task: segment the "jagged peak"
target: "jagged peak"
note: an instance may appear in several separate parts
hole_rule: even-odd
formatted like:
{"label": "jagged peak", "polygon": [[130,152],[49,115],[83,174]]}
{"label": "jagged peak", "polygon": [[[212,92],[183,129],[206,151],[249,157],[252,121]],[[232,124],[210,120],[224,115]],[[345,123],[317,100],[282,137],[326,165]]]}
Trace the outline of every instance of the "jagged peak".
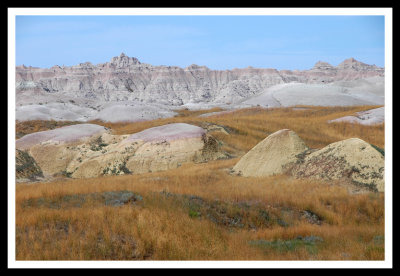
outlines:
{"label": "jagged peak", "polygon": [[347,59],[346,59],[341,63],[362,63],[358,61],[352,57]]}
{"label": "jagged peak", "polygon": [[324,65],[325,66],[333,66],[331,64],[325,61],[322,61],[320,60],[316,62],[314,66]]}
{"label": "jagged peak", "polygon": [[84,66],[88,66],[93,67],[94,66],[91,62],[87,61],[88,62],[81,63],[78,65]]}
{"label": "jagged peak", "polygon": [[140,62],[137,58],[128,56],[124,53],[123,52],[118,56],[113,57],[110,61],[110,63],[115,65],[118,67],[128,67],[128,66],[140,64]]}
{"label": "jagged peak", "polygon": [[352,57],[347,59],[345,59],[341,64],[340,62],[339,67],[340,65],[351,64],[365,64],[357,60]]}
{"label": "jagged peak", "polygon": [[377,68],[376,66],[367,64],[359,61],[352,57],[347,59],[346,59],[337,66],[337,68],[342,69],[364,69],[368,69]]}
{"label": "jagged peak", "polygon": [[184,69],[189,70],[206,70],[209,68],[205,66],[200,66],[196,64],[192,64],[188,66]]}
{"label": "jagged peak", "polygon": [[319,61],[317,62],[316,62],[313,68],[314,69],[322,69],[333,68],[333,66],[327,62],[323,61]]}

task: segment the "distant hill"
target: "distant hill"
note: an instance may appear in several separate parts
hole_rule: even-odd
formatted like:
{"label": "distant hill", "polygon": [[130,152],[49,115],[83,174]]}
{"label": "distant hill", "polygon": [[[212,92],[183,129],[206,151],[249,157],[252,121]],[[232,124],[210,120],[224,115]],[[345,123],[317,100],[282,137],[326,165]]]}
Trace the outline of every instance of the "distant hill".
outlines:
{"label": "distant hill", "polygon": [[[230,108],[258,105],[267,107],[276,106],[287,106],[299,104],[322,105],[361,105],[365,104],[378,105],[384,103],[384,68],[366,64],[351,58],[344,61],[337,66],[333,66],[326,62],[319,61],[310,70],[281,70],[249,67],[240,69],[224,70],[212,70],[204,66],[193,65],[183,68],[172,66],[158,66],[142,63],[136,58],[122,54],[105,63],[94,65],[90,61],[73,66],[55,66],[48,68],[27,67],[23,65],[16,67],[16,90],[17,120],[37,119],[74,120],[86,121],[92,119],[132,121],[174,116],[173,110],[180,107],[203,108],[218,106]],[[294,92],[292,84],[297,84]],[[114,104],[118,106],[116,113]],[[132,112],[133,108],[139,112]]]}

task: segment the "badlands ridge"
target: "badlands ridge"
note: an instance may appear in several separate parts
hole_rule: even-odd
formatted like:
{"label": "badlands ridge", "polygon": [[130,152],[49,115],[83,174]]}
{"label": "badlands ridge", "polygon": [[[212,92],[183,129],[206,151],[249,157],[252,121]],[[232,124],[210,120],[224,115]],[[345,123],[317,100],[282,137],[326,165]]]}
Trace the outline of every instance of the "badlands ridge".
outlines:
{"label": "badlands ridge", "polygon": [[284,107],[298,105],[340,106],[363,105],[384,105],[384,68],[366,64],[351,58],[345,60],[337,66],[333,66],[326,62],[317,62],[314,67],[308,70],[281,70],[249,67],[240,69],[224,70],[212,70],[204,66],[193,65],[183,68],[172,66],[158,66],[142,63],[136,58],[129,57],[122,53],[108,62],[95,65],[87,62],[72,66],[55,66],[48,68],[27,67],[23,65],[16,67],[16,119],[20,121],[31,120],[55,120],[88,121],[97,119],[110,122],[152,120],[176,115],[175,110],[184,108],[193,109],[206,109],[218,106],[225,109],[235,109],[254,106],[269,107]]}

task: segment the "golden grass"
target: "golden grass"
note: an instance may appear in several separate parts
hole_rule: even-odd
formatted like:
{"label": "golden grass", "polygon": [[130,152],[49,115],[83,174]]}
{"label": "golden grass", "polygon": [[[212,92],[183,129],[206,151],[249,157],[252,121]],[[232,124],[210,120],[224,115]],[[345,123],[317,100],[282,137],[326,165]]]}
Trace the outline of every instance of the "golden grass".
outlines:
{"label": "golden grass", "polygon": [[77,124],[80,122],[70,121],[59,121],[51,120],[47,121],[41,120],[32,120],[30,121],[17,121],[16,124],[16,139],[18,139],[22,137],[27,134],[29,134],[35,132],[49,130],[60,127],[70,125]]}
{"label": "golden grass", "polygon": [[[309,110],[275,109],[244,109],[230,114],[204,118],[186,110],[181,116],[153,121],[121,124],[101,123],[119,134],[131,133],[162,124],[176,122],[185,122],[199,125],[209,122],[224,126],[231,131],[231,135],[212,133],[224,143],[225,149],[237,154],[236,158],[197,164],[184,164],[180,168],[162,172],[83,179],[67,179],[51,182],[16,185],[16,260],[384,260],[384,195],[379,193],[349,194],[345,186],[313,180],[296,180],[284,175],[268,177],[252,178],[239,177],[228,174],[229,170],[235,165],[241,155],[271,133],[283,128],[291,128],[311,147],[321,147],[333,142],[355,136],[380,147],[384,147],[384,125],[372,126],[352,125],[343,123],[327,125],[326,121],[374,107],[309,107]],[[230,226],[216,223],[205,213],[192,217],[186,203],[177,199],[179,195],[194,195],[201,198],[206,202],[226,202],[226,215],[240,214],[242,221],[255,221],[258,208],[267,211],[274,221],[270,224],[261,225],[254,228]],[[57,202],[67,195],[84,194],[123,190],[131,191],[141,195],[144,199],[135,205],[111,206],[100,206],[90,202],[82,206],[57,209],[27,204],[34,199],[51,199]],[[292,242],[299,236],[318,236],[324,241],[312,246],[299,246],[294,249],[253,246],[251,241],[280,241]],[[321,221],[321,225],[314,224],[296,215],[306,210],[317,215]],[[244,207],[243,203],[253,209],[249,211]],[[279,224],[278,220],[285,221],[286,225]]]}
{"label": "golden grass", "polygon": [[180,122],[193,124],[201,126],[205,122],[213,123],[227,127],[231,130],[231,135],[216,134],[217,138],[221,139],[225,144],[226,149],[232,152],[243,153],[249,150],[271,133],[286,128],[293,130],[304,140],[309,147],[316,148],[320,148],[337,141],[355,137],[362,139],[379,147],[384,148],[384,124],[369,126],[351,123],[329,123],[326,121],[345,116],[352,115],[357,112],[379,107],[379,106],[334,107],[302,106],[305,110],[293,110],[293,108],[274,108],[270,109],[254,108],[242,109],[231,113],[207,117],[198,117],[199,113],[198,111],[191,112],[186,110],[181,114],[176,117],[156,120],[133,123],[106,123],[99,121],[93,121],[92,123],[100,124],[113,129],[114,134],[128,134],[138,132],[148,128],[170,123],[176,123]]}
{"label": "golden grass", "polygon": [[[384,198],[382,194],[369,194],[349,195],[345,188],[315,181],[295,180],[285,176],[279,176],[260,178],[243,178],[230,176],[225,170],[234,164],[233,160],[198,164],[187,164],[176,170],[138,175],[96,178],[83,180],[73,179],[51,183],[27,184],[18,184],[16,188],[17,222],[17,259],[61,259],[65,260],[100,259],[204,260],[223,260],[322,259],[326,260],[339,259],[383,259],[383,244],[374,245],[374,237],[384,236]],[[196,195],[208,200],[219,200],[232,203],[249,202],[257,202],[290,223],[289,228],[275,225],[253,231],[246,229],[225,227],[215,224],[204,216],[200,218],[191,218],[184,206],[171,200],[167,200],[160,195],[163,191],[172,194]],[[26,200],[36,198],[52,198],[56,200],[65,195],[83,194],[118,190],[128,190],[141,194],[144,199],[143,205],[115,207],[86,205],[80,208],[52,209],[41,207],[22,207]],[[262,249],[249,245],[249,241],[260,240],[292,239],[300,235],[305,236],[313,235],[322,237],[325,241],[313,254],[300,248],[299,251],[277,252]],[[282,210],[309,210],[321,217],[323,221],[322,225],[311,225],[303,221],[286,217]],[[67,224],[68,232],[64,231]]]}

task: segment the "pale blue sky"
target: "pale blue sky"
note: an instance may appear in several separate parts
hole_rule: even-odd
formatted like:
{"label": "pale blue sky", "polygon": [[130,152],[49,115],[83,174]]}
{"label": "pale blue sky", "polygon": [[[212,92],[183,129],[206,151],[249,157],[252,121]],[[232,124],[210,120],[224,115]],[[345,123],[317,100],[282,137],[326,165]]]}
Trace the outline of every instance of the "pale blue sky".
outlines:
{"label": "pale blue sky", "polygon": [[309,69],[319,60],[326,61],[336,66],[345,59],[352,57],[363,62],[384,67],[385,32],[384,16],[16,16],[16,65],[24,64],[39,67],[50,67],[54,65],[64,65],[69,66],[88,61],[94,64],[103,63],[123,52],[129,56],[138,58],[141,62],[156,65],[167,65],[185,67],[193,64],[204,65],[212,69],[230,69],[251,66],[260,68],[295,69]]}

